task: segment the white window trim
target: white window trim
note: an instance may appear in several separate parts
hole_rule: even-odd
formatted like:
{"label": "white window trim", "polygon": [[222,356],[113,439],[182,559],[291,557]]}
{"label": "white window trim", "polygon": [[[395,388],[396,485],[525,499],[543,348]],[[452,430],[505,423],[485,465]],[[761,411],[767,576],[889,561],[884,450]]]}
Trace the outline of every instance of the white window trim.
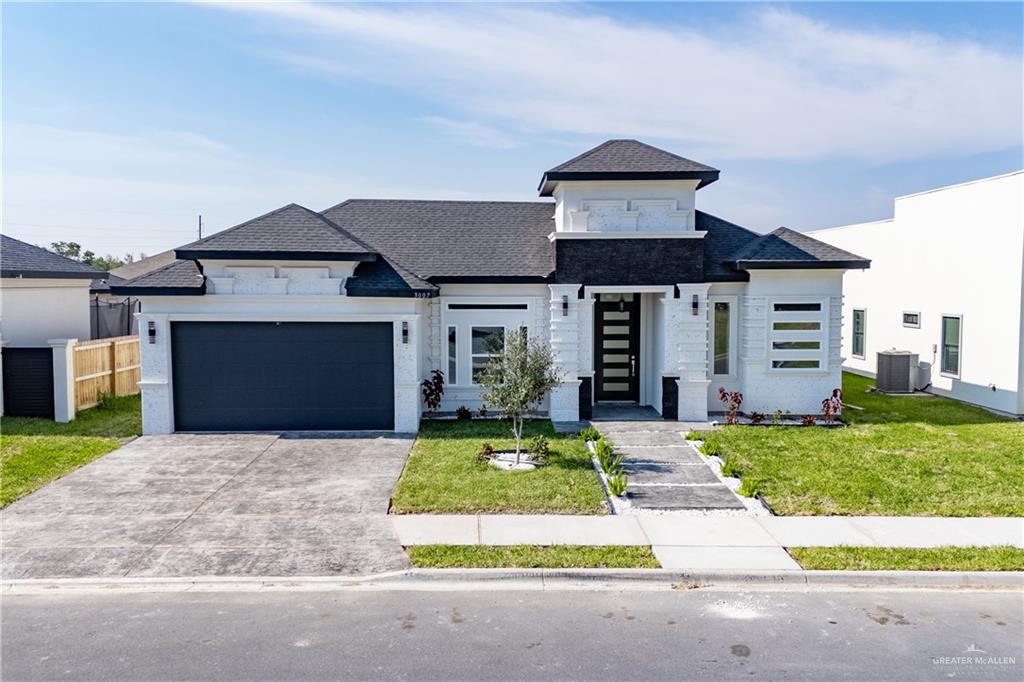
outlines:
{"label": "white window trim", "polygon": [[[866,307],[852,308],[850,332],[851,337],[851,355],[855,358],[862,359],[866,359],[867,322],[867,311]],[[863,313],[863,328],[861,332],[863,341],[862,346],[862,352],[859,354],[854,351],[854,343],[855,327],[854,320],[857,312]]]}
{"label": "white window trim", "polygon": [[[715,295],[708,297],[708,311],[709,339],[708,352],[709,368],[712,376],[724,379],[737,379],[738,375],[739,311],[738,305],[739,297],[735,295]],[[730,307],[729,324],[729,374],[715,374],[714,369],[714,355],[715,341],[714,318],[714,307],[716,303],[728,303]]]}
{"label": "white window trim", "polygon": [[[522,296],[507,297],[495,296],[443,296],[441,302],[441,328],[443,332],[443,339],[440,362],[446,371],[446,388],[481,389],[480,385],[472,382],[472,327],[499,327],[504,329],[506,337],[512,329],[526,328],[531,336],[538,333],[535,322],[536,299]],[[457,383],[450,383],[447,370],[447,332],[450,327],[455,327],[457,336],[456,359],[456,375]],[[526,309],[512,310],[449,310],[448,305],[452,303],[465,304],[481,304],[526,305]]]}
{"label": "white window trim", "polygon": [[[443,349],[444,365],[446,370],[445,375],[445,384],[449,386],[458,386],[457,380],[461,373],[459,370],[459,356],[458,347],[460,336],[458,325],[450,324],[444,327],[445,333],[443,340]],[[449,348],[451,331],[454,331],[456,344],[454,360],[455,364],[455,374],[456,381],[452,381],[451,363],[452,359]]]}
{"label": "white window trim", "polygon": [[[962,373],[963,357],[963,315],[959,314],[944,314],[940,315],[939,352],[940,375],[945,377],[959,379]],[[959,320],[958,329],[957,347],[958,349],[958,364],[956,373],[945,370],[943,366],[944,348],[944,323],[946,318],[954,318]]]}
{"label": "white window trim", "polygon": [[[829,299],[810,296],[774,296],[766,300],[766,368],[769,373],[790,375],[807,374],[828,374],[829,333],[831,312]],[[816,350],[777,350],[773,348],[773,341],[804,341],[818,341],[820,347]],[[819,322],[819,330],[774,330],[774,322]],[[783,360],[813,360],[818,362],[818,366],[811,368],[775,368],[773,362]],[[819,304],[819,311],[774,311],[775,304],[793,304],[795,303]]]}
{"label": "white window trim", "polygon": [[[918,311],[902,311],[901,316],[901,323],[903,327],[908,328],[921,329],[921,313]],[[914,324],[906,322],[904,315],[916,315],[918,322]]]}

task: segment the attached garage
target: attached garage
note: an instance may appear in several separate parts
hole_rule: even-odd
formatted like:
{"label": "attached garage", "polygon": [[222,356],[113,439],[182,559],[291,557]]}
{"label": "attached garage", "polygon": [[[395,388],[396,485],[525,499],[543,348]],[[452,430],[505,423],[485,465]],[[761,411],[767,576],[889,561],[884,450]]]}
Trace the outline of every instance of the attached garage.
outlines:
{"label": "attached garage", "polygon": [[383,430],[393,430],[395,395],[393,329],[391,322],[171,322],[172,377],[175,431]]}

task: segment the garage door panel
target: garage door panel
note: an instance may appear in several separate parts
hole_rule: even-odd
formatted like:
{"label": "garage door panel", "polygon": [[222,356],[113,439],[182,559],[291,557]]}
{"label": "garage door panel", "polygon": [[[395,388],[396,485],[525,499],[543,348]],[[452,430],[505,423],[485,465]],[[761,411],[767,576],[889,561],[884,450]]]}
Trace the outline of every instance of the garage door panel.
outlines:
{"label": "garage door panel", "polygon": [[237,430],[312,430],[393,429],[394,420],[392,323],[279,323],[177,322],[172,323],[172,361],[176,428],[180,431]]}

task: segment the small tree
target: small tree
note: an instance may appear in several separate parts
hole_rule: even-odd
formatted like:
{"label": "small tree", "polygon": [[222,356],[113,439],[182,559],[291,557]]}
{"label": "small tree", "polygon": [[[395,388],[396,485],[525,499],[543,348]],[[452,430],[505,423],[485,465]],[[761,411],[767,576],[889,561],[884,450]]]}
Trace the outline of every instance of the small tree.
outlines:
{"label": "small tree", "polygon": [[497,335],[488,340],[492,355],[477,380],[486,390],[482,397],[485,404],[498,409],[504,417],[510,419],[516,441],[515,464],[519,464],[525,413],[540,404],[546,394],[561,383],[560,375],[555,366],[555,358],[550,347],[536,339],[528,338],[525,330],[510,333],[504,343]]}

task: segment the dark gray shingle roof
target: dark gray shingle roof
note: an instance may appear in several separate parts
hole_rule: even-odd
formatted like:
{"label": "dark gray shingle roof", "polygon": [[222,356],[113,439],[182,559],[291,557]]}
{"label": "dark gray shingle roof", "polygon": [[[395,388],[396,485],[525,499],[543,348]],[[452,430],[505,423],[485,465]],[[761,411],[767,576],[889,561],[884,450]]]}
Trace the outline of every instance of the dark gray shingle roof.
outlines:
{"label": "dark gray shingle roof", "polygon": [[202,295],[205,291],[205,279],[196,262],[191,260],[176,260],[166,265],[121,284],[110,283],[111,293],[118,295],[179,295],[183,294],[194,295]]}
{"label": "dark gray shingle roof", "polygon": [[869,260],[815,239],[805,234],[781,226],[772,232],[762,236],[733,253],[730,258],[739,269],[832,268],[867,268],[871,264]]}
{"label": "dark gray shingle roof", "polygon": [[377,256],[316,212],[293,203],[175,250],[177,258],[232,258],[346,260],[374,260]]}
{"label": "dark gray shingle roof", "polygon": [[0,235],[0,276],[7,278],[72,278],[93,279],[105,277],[106,273],[91,266],[59,255],[37,246],[13,238],[6,235]]}
{"label": "dark gray shingle roof", "polygon": [[719,170],[712,167],[632,139],[617,139],[607,141],[547,171],[544,175],[538,188],[543,196],[550,196],[556,182],[566,180],[696,179],[700,181],[699,188],[718,179]]}
{"label": "dark gray shingle roof", "polygon": [[176,260],[174,249],[172,249],[132,262],[111,270],[110,274],[118,277],[125,281],[130,280],[169,264]]}
{"label": "dark gray shingle roof", "polygon": [[518,278],[538,280],[549,276],[553,269],[553,249],[547,237],[554,229],[554,204],[549,202],[516,202],[353,199],[322,212],[326,217],[367,245],[403,266],[420,278],[434,282],[465,280],[485,281],[489,278]]}

